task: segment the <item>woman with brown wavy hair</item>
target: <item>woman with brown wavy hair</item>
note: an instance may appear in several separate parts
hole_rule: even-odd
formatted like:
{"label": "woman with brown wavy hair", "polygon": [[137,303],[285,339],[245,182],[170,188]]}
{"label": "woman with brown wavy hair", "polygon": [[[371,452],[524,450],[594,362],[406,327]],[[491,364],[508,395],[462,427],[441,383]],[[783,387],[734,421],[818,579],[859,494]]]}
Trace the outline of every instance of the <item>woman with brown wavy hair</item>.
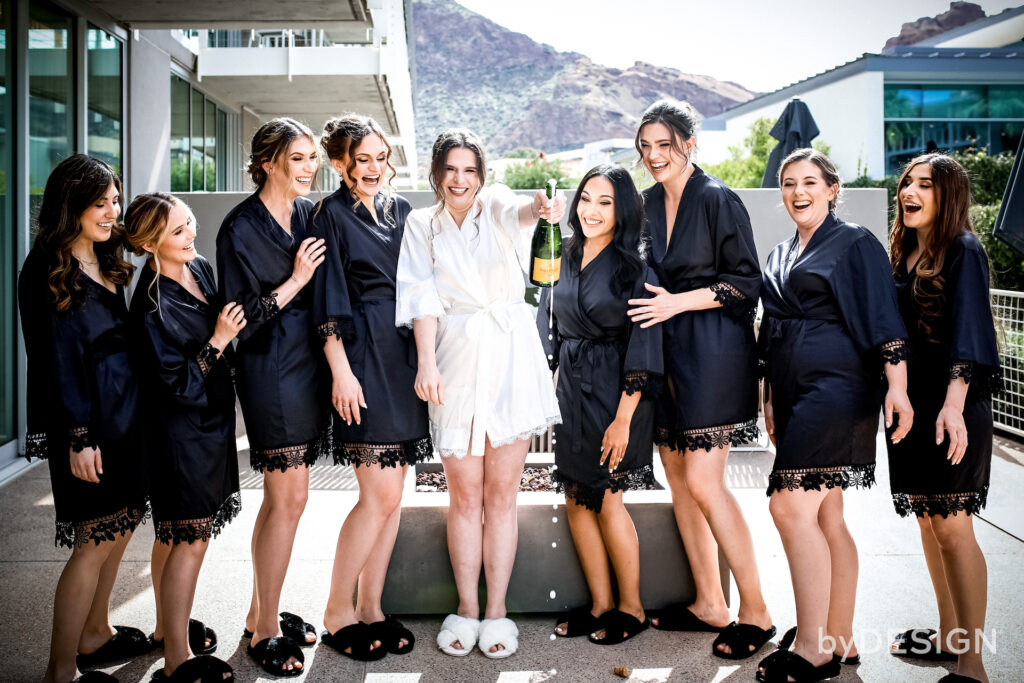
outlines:
{"label": "woman with brown wavy hair", "polygon": [[291,118],[276,118],[262,125],[253,135],[248,171],[257,190],[226,215],[216,239],[221,301],[242,303],[247,324],[237,335],[237,389],[249,441],[251,466],[264,474],[264,498],[254,528],[252,542],[254,590],[246,624],[246,635],[252,634],[251,657],[268,673],[281,676],[300,675],[303,659],[300,647],[316,643],[316,629],[294,614],[277,612],[297,527],[308,496],[310,465],[330,451],[328,402],[322,351],[313,330],[311,278],[324,259],[323,241],[310,236],[309,217],[314,204],[307,198],[319,167],[319,157],[310,128]]}
{"label": "woman with brown wavy hair", "polygon": [[[122,256],[123,234],[119,225],[121,181],[106,163],[85,155],[75,155],[58,164],[47,181],[38,218],[38,235],[19,276],[19,302],[28,363],[27,400],[27,456],[48,459],[56,519],[56,543],[73,549],[56,587],[50,654],[44,681],[65,683],[76,677],[78,667],[94,666],[148,652],[150,646],[142,630],[109,624],[109,601],[121,559],[133,531],[147,514],[145,448],[139,421],[139,388],[136,369],[130,353],[128,314],[123,288],[129,283],[134,269]],[[105,674],[93,673],[92,680],[115,680]]]}
{"label": "woman with brown wavy hair", "polygon": [[916,412],[914,427],[902,442],[888,445],[891,489],[897,513],[917,516],[924,552],[939,610],[938,629],[911,629],[898,636],[892,647],[893,655],[930,660],[958,660],[957,674],[944,677],[943,681],[987,681],[981,649],[987,598],[986,562],[973,532],[973,516],[986,505],[992,453],[991,395],[1001,383],[997,344],[989,297],[988,258],[969,220],[970,186],[966,170],[954,159],[944,154],[928,154],[912,159],[900,179],[897,192],[897,213],[891,233],[890,259],[897,283],[900,309],[909,333],[909,394]]}
{"label": "woman with brown wavy hair", "polygon": [[359,484],[359,499],[345,519],[338,537],[329,599],[325,609],[323,641],[354,660],[376,660],[390,653],[405,654],[413,650],[414,635],[394,618],[383,615],[381,601],[386,573],[399,527],[402,490],[408,467],[433,455],[425,402],[415,394],[416,348],[409,329],[395,327],[396,281],[399,254],[410,204],[393,192],[390,183],[395,175],[391,149],[379,124],[370,117],[349,114],[327,121],[321,139],[322,148],[342,181],[341,187],[318,205],[313,218],[314,234],[326,240],[326,261],[314,278],[314,321],[320,334],[332,377],[334,456],[336,464],[352,465]]}

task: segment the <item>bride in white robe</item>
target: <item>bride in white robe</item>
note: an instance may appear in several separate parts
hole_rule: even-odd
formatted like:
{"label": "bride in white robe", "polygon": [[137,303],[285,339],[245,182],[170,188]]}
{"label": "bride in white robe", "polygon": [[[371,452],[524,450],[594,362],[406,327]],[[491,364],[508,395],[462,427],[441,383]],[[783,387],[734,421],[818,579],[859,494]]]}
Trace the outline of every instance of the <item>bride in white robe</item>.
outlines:
{"label": "bride in white robe", "polygon": [[[517,649],[517,629],[505,615],[505,596],[515,556],[517,535],[516,496],[530,437],[561,421],[550,373],[536,329],[533,310],[524,302],[525,283],[518,253],[528,247],[529,230],[541,216],[558,221],[566,204],[560,195],[551,203],[540,190],[532,199],[518,197],[502,185],[483,188],[487,167],[481,142],[466,130],[447,130],[434,143],[430,177],[439,203],[429,208],[415,210],[408,216],[398,265],[396,323],[413,327],[418,357],[417,394],[429,403],[431,437],[443,460],[449,490],[448,541],[459,597],[459,609],[445,620],[437,642],[443,651],[457,656],[467,654],[478,641],[483,654],[495,658],[508,656]],[[481,565],[485,568],[488,595],[482,626],[477,592]]]}

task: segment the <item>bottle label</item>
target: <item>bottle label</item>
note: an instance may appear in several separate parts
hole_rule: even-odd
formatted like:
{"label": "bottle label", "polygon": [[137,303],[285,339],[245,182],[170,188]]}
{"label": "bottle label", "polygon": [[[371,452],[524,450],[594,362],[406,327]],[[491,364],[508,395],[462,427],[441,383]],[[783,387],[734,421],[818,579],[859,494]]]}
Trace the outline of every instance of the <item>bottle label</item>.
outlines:
{"label": "bottle label", "polygon": [[560,274],[560,270],[561,256],[554,259],[546,258],[539,258],[535,257],[533,260],[533,266],[531,279],[536,282],[552,283],[552,285],[558,281]]}

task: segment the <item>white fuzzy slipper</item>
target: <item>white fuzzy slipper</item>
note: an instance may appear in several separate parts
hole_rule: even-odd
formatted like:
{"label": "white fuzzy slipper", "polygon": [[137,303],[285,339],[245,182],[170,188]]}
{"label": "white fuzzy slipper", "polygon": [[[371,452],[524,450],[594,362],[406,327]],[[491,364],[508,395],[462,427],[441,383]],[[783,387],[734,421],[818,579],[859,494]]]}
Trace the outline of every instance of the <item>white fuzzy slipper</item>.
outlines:
{"label": "white fuzzy slipper", "polygon": [[[518,628],[512,620],[507,618],[485,619],[480,624],[478,642],[478,646],[482,653],[489,658],[498,659],[509,657],[518,650]],[[500,644],[505,648],[492,653],[489,648]]]}
{"label": "white fuzzy slipper", "polygon": [[[464,656],[469,654],[476,643],[478,631],[480,627],[480,621],[476,619],[450,614],[445,619],[436,640],[438,646],[444,653],[454,656]],[[458,649],[451,646],[454,642],[459,642],[463,648]]]}

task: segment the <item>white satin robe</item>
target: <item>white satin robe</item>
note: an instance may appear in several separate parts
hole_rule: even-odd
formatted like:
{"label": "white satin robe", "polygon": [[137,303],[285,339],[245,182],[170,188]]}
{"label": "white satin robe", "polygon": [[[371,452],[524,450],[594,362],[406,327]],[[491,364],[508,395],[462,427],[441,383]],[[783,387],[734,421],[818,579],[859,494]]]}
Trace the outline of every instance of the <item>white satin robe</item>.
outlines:
{"label": "white satin robe", "polygon": [[561,420],[550,373],[535,325],[533,309],[524,302],[525,282],[517,251],[528,231],[519,227],[518,212],[524,202],[503,185],[484,188],[460,229],[447,211],[436,206],[412,211],[407,219],[397,272],[396,326],[412,326],[414,319],[437,316],[436,361],[443,382],[444,406],[429,405],[431,436],[441,456],[484,455],[485,435],[494,448],[543,432]]}

